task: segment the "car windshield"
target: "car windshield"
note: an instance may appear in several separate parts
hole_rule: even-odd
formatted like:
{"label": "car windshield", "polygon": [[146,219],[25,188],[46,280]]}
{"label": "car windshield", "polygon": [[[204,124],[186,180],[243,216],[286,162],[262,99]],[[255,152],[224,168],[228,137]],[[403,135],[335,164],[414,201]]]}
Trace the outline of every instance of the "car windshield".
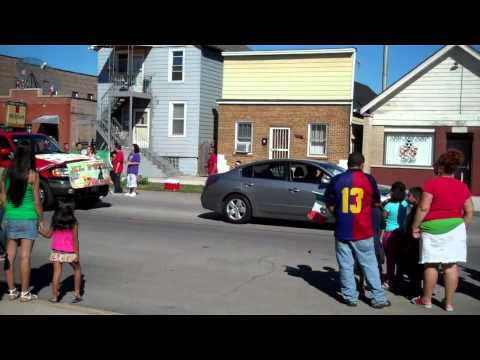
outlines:
{"label": "car windshield", "polygon": [[31,143],[33,142],[34,148],[36,154],[45,154],[60,153],[64,153],[59,147],[55,140],[51,139],[48,137],[40,135],[13,135],[12,138],[13,143],[16,145],[20,144],[23,141],[27,141]]}
{"label": "car windshield", "polygon": [[323,163],[325,164],[321,164],[321,167],[328,171],[328,172],[332,174],[332,176],[336,176],[345,172],[346,171],[345,169],[333,164]]}

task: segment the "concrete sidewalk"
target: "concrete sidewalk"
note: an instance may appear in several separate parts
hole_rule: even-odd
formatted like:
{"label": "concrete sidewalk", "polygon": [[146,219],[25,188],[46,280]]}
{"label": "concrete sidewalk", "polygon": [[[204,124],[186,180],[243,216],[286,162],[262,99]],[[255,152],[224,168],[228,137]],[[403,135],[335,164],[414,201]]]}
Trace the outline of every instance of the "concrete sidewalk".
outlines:
{"label": "concrete sidewalk", "polygon": [[41,299],[27,303],[22,303],[18,300],[12,301],[7,300],[6,294],[0,302],[0,315],[121,315],[110,311],[97,309],[77,305],[73,305],[64,303],[52,304],[45,300]]}

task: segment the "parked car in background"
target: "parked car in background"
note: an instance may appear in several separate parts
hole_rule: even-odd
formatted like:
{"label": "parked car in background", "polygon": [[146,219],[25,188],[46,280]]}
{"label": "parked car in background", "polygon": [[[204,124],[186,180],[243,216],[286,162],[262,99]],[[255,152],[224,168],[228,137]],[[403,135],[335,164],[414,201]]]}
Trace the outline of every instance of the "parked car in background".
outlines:
{"label": "parked car in background", "polygon": [[[16,147],[21,142],[26,141],[31,144],[35,153],[35,164],[40,176],[40,194],[43,206],[47,208],[54,206],[58,199],[67,199],[84,200],[92,202],[96,202],[102,196],[107,196],[109,188],[108,184],[109,180],[108,169],[104,179],[88,179],[82,174],[78,175],[85,184],[80,188],[73,186],[67,166],[69,164],[78,164],[90,161],[89,157],[76,154],[67,154],[62,151],[56,141],[42,134],[34,134],[26,132],[22,132],[0,131],[0,167],[7,168],[11,167],[11,158]],[[99,161],[101,166],[103,161]],[[105,164],[103,167],[108,168]],[[99,183],[103,185],[96,185]]]}
{"label": "parked car in background", "polygon": [[[201,197],[202,206],[224,216],[226,220],[232,223],[241,224],[249,222],[252,217],[273,218],[291,220],[308,221],[307,214],[311,210],[316,198],[313,192],[324,193],[328,185],[333,177],[346,171],[333,163],[313,160],[303,160],[283,159],[262,161],[239,167],[223,174],[214,175],[209,177]],[[334,218],[323,205],[321,212],[327,219],[327,223],[334,223]],[[383,200],[387,198],[390,187],[379,185]]]}

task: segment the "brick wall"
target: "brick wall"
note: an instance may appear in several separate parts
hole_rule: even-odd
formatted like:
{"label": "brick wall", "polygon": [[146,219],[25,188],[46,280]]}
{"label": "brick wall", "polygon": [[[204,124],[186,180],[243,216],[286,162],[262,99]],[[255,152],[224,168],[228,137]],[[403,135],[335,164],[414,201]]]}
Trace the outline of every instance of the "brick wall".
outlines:
{"label": "brick wall", "polygon": [[[269,158],[269,145],[261,145],[262,138],[269,138],[270,127],[287,127],[291,129],[290,142],[290,157],[300,159],[319,159],[337,162],[348,157],[350,142],[350,106],[346,105],[219,105],[218,153],[224,155],[229,166],[233,165],[236,160],[240,160],[243,164]],[[323,123],[327,125],[327,157],[307,157],[308,129],[308,123]],[[253,155],[235,154],[235,124],[239,121],[253,122]]]}

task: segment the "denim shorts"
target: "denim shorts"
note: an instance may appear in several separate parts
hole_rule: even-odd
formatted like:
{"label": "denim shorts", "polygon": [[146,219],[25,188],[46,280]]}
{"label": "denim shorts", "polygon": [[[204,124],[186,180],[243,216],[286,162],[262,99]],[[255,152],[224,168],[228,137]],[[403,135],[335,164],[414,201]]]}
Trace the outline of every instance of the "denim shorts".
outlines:
{"label": "denim shorts", "polygon": [[36,240],[38,235],[38,220],[7,220],[5,229],[7,239],[17,240],[19,239]]}

